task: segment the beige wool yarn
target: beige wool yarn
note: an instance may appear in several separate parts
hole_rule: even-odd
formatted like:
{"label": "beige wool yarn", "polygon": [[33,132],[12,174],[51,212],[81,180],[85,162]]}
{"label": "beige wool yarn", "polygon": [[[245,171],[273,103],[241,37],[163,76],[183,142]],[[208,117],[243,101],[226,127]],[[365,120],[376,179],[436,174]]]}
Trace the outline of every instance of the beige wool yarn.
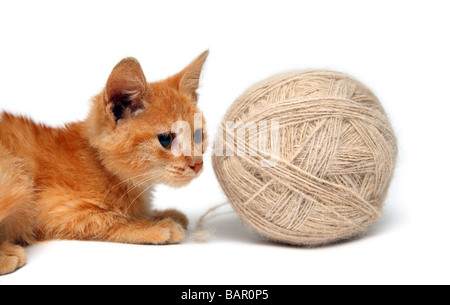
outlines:
{"label": "beige wool yarn", "polygon": [[[213,155],[213,164],[216,175],[225,193],[236,211],[244,221],[262,235],[273,241],[295,245],[316,246],[347,239],[366,231],[380,216],[396,164],[397,148],[396,138],[384,109],[374,94],[365,86],[356,80],[342,73],[318,70],[290,72],[274,76],[255,85],[238,98],[225,115],[219,135],[234,141],[224,141],[223,152]],[[260,138],[257,122],[279,122],[277,162],[270,166],[263,166],[262,162],[269,157],[249,146],[253,136]],[[237,131],[226,129],[227,121],[243,125],[254,122],[252,135],[250,129],[244,138],[234,137]],[[240,140],[245,147],[248,154],[236,154]],[[262,135],[271,141],[272,134]],[[235,152],[230,157],[229,152]]]}

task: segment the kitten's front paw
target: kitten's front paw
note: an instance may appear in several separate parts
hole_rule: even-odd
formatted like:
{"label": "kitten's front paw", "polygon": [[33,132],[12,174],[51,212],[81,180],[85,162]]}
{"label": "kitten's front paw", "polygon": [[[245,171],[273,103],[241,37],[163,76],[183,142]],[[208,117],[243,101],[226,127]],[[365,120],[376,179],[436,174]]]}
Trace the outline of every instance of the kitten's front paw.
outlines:
{"label": "kitten's front paw", "polygon": [[177,222],[170,218],[166,218],[157,222],[156,226],[153,228],[159,231],[159,237],[155,241],[150,243],[163,244],[173,244],[178,243],[184,238],[185,234],[185,229]]}
{"label": "kitten's front paw", "polygon": [[187,228],[189,224],[189,220],[188,219],[183,213],[173,209],[174,210],[168,210],[164,211],[164,216],[170,218],[181,225],[182,227],[186,229]]}
{"label": "kitten's front paw", "polygon": [[187,228],[189,224],[189,221],[187,217],[181,212],[177,210],[173,209],[168,209],[170,210],[158,211],[154,211],[154,215],[155,215],[157,219],[163,220],[164,219],[169,218],[180,224],[183,228]]}

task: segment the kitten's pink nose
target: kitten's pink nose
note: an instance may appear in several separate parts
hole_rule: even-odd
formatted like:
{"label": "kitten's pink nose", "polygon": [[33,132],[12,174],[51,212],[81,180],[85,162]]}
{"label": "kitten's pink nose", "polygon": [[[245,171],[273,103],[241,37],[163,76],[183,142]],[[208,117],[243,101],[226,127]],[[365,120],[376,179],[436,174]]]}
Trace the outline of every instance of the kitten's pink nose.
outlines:
{"label": "kitten's pink nose", "polygon": [[196,174],[202,169],[203,165],[203,161],[201,161],[201,162],[193,164],[190,164],[189,166]]}

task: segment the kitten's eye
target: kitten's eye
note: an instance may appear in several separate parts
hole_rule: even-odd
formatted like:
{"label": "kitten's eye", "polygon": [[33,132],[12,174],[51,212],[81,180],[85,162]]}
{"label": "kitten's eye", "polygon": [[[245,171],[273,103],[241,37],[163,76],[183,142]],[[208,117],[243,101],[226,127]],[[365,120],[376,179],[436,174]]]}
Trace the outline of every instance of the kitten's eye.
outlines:
{"label": "kitten's eye", "polygon": [[158,134],[158,139],[161,144],[164,148],[169,148],[172,142],[173,138],[172,134],[160,134],[159,136]]}
{"label": "kitten's eye", "polygon": [[203,131],[200,129],[199,129],[195,131],[193,137],[194,142],[198,144],[201,143],[202,143],[203,137]]}

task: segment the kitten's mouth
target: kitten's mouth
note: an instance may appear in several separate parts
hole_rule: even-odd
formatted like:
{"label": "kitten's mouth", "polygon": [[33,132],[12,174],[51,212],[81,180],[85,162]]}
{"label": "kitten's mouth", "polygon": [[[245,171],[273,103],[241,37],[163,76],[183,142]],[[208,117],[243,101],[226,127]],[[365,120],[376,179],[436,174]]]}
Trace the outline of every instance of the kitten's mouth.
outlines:
{"label": "kitten's mouth", "polygon": [[179,186],[183,186],[189,183],[194,179],[200,175],[202,171],[201,169],[196,171],[193,170],[189,168],[175,167],[169,167],[165,169],[168,176],[168,184],[175,187]]}
{"label": "kitten's mouth", "polygon": [[177,167],[171,167],[166,169],[167,171],[168,172],[175,175],[184,175],[185,173],[185,168]]}
{"label": "kitten's mouth", "polygon": [[194,178],[198,176],[202,173],[203,169],[202,164],[199,166],[189,166],[190,169],[181,167],[172,167],[166,168],[167,172],[176,176],[179,176],[189,178]]}

